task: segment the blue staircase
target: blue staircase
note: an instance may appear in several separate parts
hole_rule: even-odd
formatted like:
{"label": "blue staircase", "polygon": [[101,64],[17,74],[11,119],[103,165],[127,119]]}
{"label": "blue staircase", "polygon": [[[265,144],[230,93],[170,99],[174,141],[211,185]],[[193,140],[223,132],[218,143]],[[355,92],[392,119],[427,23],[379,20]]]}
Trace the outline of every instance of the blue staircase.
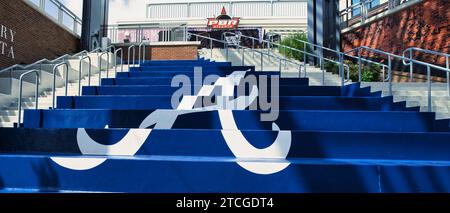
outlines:
{"label": "blue staircase", "polygon": [[[343,87],[329,86],[309,86],[308,78],[280,78],[278,87],[274,85],[265,86],[259,81],[257,85],[260,91],[267,88],[267,94],[260,93],[254,101],[279,99],[278,119],[274,121],[261,121],[261,115],[269,113],[270,109],[262,105],[238,107],[227,110],[202,103],[201,99],[207,97],[217,101],[219,96],[199,94],[204,89],[221,90],[219,83],[238,73],[259,78],[279,76],[277,72],[255,72],[254,67],[234,67],[229,63],[220,63],[203,60],[190,61],[148,61],[123,73],[118,73],[115,79],[103,79],[101,86],[85,86],[81,97],[57,97],[57,109],[41,110],[25,110],[23,128],[0,128],[0,192],[116,192],[193,193],[209,192],[226,193],[281,193],[366,192],[371,193],[450,192],[450,129],[448,120],[435,121],[435,113],[423,113],[417,108],[407,108],[405,102],[394,103],[392,97],[382,97],[380,93],[371,93],[369,88],[361,88],[358,83]],[[177,107],[173,108],[172,97],[180,88],[171,86],[174,77],[180,75],[194,82]],[[237,99],[242,98],[235,90],[228,98]],[[203,74],[198,76],[193,67],[203,67]],[[183,105],[185,98],[193,100],[190,108]],[[208,78],[215,83],[204,86],[201,82]],[[253,95],[249,87],[246,92],[246,98]],[[267,96],[278,89],[277,96]]]}

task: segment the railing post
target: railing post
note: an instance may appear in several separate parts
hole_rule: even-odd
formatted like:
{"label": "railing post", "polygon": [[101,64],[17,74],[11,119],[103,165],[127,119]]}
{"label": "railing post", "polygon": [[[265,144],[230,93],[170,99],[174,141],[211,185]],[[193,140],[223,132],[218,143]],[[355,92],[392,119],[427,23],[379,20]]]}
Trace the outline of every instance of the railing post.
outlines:
{"label": "railing post", "polygon": [[300,63],[297,65],[299,65],[298,69],[299,68],[298,70],[299,74],[299,78],[301,78],[302,65]]}
{"label": "railing post", "polygon": [[322,72],[322,84],[324,87],[325,83],[325,76],[324,59],[323,52],[323,48],[320,48],[320,68]]}
{"label": "railing post", "polygon": [[81,96],[81,80],[82,72],[83,68],[82,63],[84,59],[88,59],[89,60],[88,75],[89,80],[88,78],[89,87],[90,85],[91,70],[92,64],[91,57],[88,55],[84,55],[86,56],[82,56],[79,63],[79,82],[78,95]]}
{"label": "railing post", "polygon": [[410,62],[409,60],[410,66],[410,76],[409,81],[412,82],[413,82],[413,65],[412,61],[413,55],[413,50],[412,47],[409,51],[410,57],[409,56]]}
{"label": "railing post", "polygon": [[20,128],[21,126],[22,109],[22,105],[23,87],[23,78],[27,75],[32,74],[30,73],[35,73],[35,85],[36,83],[35,92],[35,108],[37,111],[39,102],[39,75],[40,77],[38,70],[32,70],[22,74],[19,79],[20,80],[19,85],[19,90],[18,109],[18,118],[17,127]]}
{"label": "railing post", "polygon": [[342,53],[338,53],[339,57],[339,71],[341,78],[341,87],[343,88],[345,85],[345,81],[344,66],[343,55]]}
{"label": "railing post", "polygon": [[[362,70],[361,55],[361,49],[358,49],[358,82],[361,82],[362,80]],[[389,55],[389,60],[391,60],[390,57]]]}
{"label": "railing post", "polygon": [[389,96],[393,96],[392,85],[393,87],[392,79],[393,81],[392,76],[392,60],[390,55],[388,55],[388,70],[389,86]]}
{"label": "railing post", "polygon": [[255,58],[255,50],[254,52],[255,46],[255,41],[252,37],[252,46],[253,54],[253,58]]}
{"label": "railing post", "polygon": [[53,68],[53,75],[52,96],[52,109],[55,109],[56,89],[56,72],[58,68],[64,65],[66,69],[65,72],[66,76],[65,83],[65,96],[69,95],[68,94],[68,88],[69,72],[69,67],[67,62],[61,62],[63,63],[56,64]]}
{"label": "railing post", "polygon": [[305,76],[306,78],[307,68],[307,51],[306,44],[307,43],[303,42],[303,49],[304,53],[303,51],[304,59],[304,70]]}
{"label": "railing post", "polygon": [[117,64],[118,54],[120,51],[121,55],[121,70],[123,73],[123,49],[121,48],[116,50],[115,50],[114,54],[115,60],[115,74],[117,77]]}
{"label": "railing post", "polygon": [[263,71],[264,64],[263,66],[264,60],[264,56],[262,51],[260,52],[261,56],[260,62],[261,66],[261,70],[259,71]]}
{"label": "railing post", "polygon": [[[109,57],[109,52],[104,52],[102,53],[98,56],[99,66],[99,86],[101,85],[101,81],[102,73],[101,75],[102,69],[102,63],[101,58],[104,54],[108,54]],[[107,69],[107,79],[108,77],[109,69]],[[109,60],[107,65],[109,66]],[[136,58],[133,58],[133,59],[134,60]],[[134,54],[132,55],[134,56]]]}
{"label": "railing post", "polygon": [[282,68],[282,60],[283,59],[279,58],[279,70],[281,76]]}
{"label": "railing post", "polygon": [[229,47],[228,43],[225,43],[226,51],[226,61],[229,61]]}
{"label": "railing post", "polygon": [[[447,74],[447,90],[449,94],[450,97],[450,74],[449,72],[445,73]],[[450,68],[450,66],[449,55],[446,55],[446,67],[448,71]]]}
{"label": "railing post", "polygon": [[[131,49],[133,49],[133,59],[134,60],[135,60],[135,45],[130,45],[132,46],[128,47],[128,51],[127,60],[128,68],[130,68],[130,63],[131,53]],[[133,65],[134,63],[134,61],[133,61]]]}
{"label": "railing post", "polygon": [[242,49],[242,66],[245,66],[245,48],[241,47]]}
{"label": "railing post", "polygon": [[213,42],[211,38],[210,43],[210,57],[212,60],[213,56]]}
{"label": "railing post", "polygon": [[432,92],[431,75],[431,70],[430,66],[427,66],[427,79],[428,83],[427,81],[428,87],[428,112],[432,112]]}
{"label": "railing post", "polygon": [[[286,46],[283,46],[285,57],[287,59],[288,58],[287,53],[288,50]],[[287,69],[287,64],[288,64],[286,60],[285,59],[285,69]],[[295,60],[294,56],[293,59]]]}

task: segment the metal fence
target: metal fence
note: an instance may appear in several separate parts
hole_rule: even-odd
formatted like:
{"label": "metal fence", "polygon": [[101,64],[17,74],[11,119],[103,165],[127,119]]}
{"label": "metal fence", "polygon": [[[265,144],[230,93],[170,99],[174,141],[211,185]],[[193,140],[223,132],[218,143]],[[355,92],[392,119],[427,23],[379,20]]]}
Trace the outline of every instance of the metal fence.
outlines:
{"label": "metal fence", "polygon": [[147,24],[130,24],[128,25],[112,25],[106,26],[108,33],[108,37],[112,43],[139,43],[144,41],[151,42],[159,42],[182,41],[187,41],[187,32],[188,28],[184,24],[174,25]]}
{"label": "metal fence", "polygon": [[28,3],[34,7],[42,13],[46,15],[65,28],[71,32],[79,36],[81,35],[82,23],[82,19],[76,15],[60,2],[57,0],[23,0]]}
{"label": "metal fence", "polygon": [[422,0],[389,0],[380,2],[379,0],[360,0],[360,1],[340,11],[341,29],[349,27],[359,23],[363,23],[369,18],[390,10],[392,10],[405,5],[405,4],[409,4],[419,2]]}

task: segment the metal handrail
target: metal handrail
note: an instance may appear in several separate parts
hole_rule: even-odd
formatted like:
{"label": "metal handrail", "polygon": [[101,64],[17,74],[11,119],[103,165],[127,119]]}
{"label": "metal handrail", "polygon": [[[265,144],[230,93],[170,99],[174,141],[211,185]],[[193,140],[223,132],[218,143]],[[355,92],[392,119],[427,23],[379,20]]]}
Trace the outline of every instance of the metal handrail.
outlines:
{"label": "metal handrail", "polygon": [[[377,49],[371,48],[366,46],[362,46],[357,48],[356,48],[347,52],[347,53],[352,52],[357,52],[358,54],[358,58],[361,58],[361,50],[366,50],[380,54],[388,57],[388,64],[389,86],[389,95],[391,96],[393,95],[392,90],[392,59],[395,58],[408,61],[411,63],[420,65],[425,66],[427,67],[427,71],[428,91],[428,111],[431,112],[432,110],[432,97],[431,72],[431,68],[446,72],[446,73],[450,73],[450,69],[439,66],[421,61],[408,58],[390,53]],[[361,64],[359,64],[359,75],[361,75]]]}
{"label": "metal handrail", "polygon": [[128,47],[128,51],[127,62],[129,69],[130,67],[130,61],[131,49],[133,49],[133,66],[135,62],[135,54],[136,46],[134,45],[132,45]]}
{"label": "metal handrail", "polygon": [[18,109],[18,118],[17,127],[21,127],[22,108],[22,104],[23,88],[23,81],[24,77],[30,74],[34,73],[36,77],[35,84],[36,84],[35,93],[35,107],[36,111],[38,109],[39,99],[39,76],[40,78],[39,70],[35,69],[24,73],[20,76],[19,90]]}
{"label": "metal handrail", "polygon": [[98,49],[95,49],[90,52],[89,52],[85,50],[73,55],[66,54],[55,59],[51,60],[45,58],[35,62],[29,65],[22,65],[16,64],[6,68],[0,70],[0,73],[9,71],[16,68],[23,69],[27,69],[34,66],[39,65],[43,63],[54,63],[61,60],[65,59],[69,57],[77,57],[81,55],[91,53],[97,52],[102,49],[100,48],[96,48]]}
{"label": "metal handrail", "polygon": [[[414,55],[413,52],[415,51],[422,52],[426,54],[430,54],[435,55],[442,56],[446,58],[446,68],[450,70],[450,66],[449,62],[450,54],[445,53],[431,50],[419,48],[417,47],[410,47],[406,49],[403,52],[402,56],[405,57],[406,57],[406,53],[409,52],[409,59],[413,59]],[[413,65],[410,61],[409,63],[404,60],[402,60],[403,64],[406,66],[410,66],[410,82],[412,82],[413,78]],[[450,96],[450,77],[448,73],[447,74],[447,89]]]}
{"label": "metal handrail", "polygon": [[66,69],[65,70],[66,77],[65,82],[65,96],[69,95],[68,94],[68,88],[69,70],[69,66],[67,62],[61,62],[61,63],[54,65],[53,70],[53,77],[52,94],[52,109],[55,109],[56,90],[56,72],[59,67],[64,66],[65,66]]}
{"label": "metal handrail", "polygon": [[90,56],[89,55],[85,55],[80,58],[79,67],[79,77],[78,75],[79,80],[78,95],[81,96],[81,88],[82,72],[83,68],[82,63],[85,59],[88,59],[89,63],[88,74],[88,84],[90,87],[91,77],[92,61]]}
{"label": "metal handrail", "polygon": [[114,53],[115,59],[116,57],[115,64],[115,73],[117,76],[117,62],[118,54],[120,51],[121,55],[120,57],[121,61],[121,72],[124,72],[123,57],[123,49],[121,48],[117,49],[116,49]]}
{"label": "metal handrail", "polygon": [[116,48],[114,45],[110,45],[108,46],[102,50],[106,50],[110,52],[115,52]]}
{"label": "metal handrail", "polygon": [[139,44],[138,53],[139,51],[138,58],[139,64],[141,64],[141,52],[142,52],[141,48],[144,47],[143,50],[143,54],[142,58],[144,63],[145,59],[146,53],[146,49],[145,49],[147,44],[145,43],[147,42],[142,42]]}
{"label": "metal handrail", "polygon": [[[281,61],[287,60],[288,62],[299,65],[299,71],[301,71],[301,66],[304,66],[300,63],[298,63],[295,61],[290,60],[285,57],[286,58],[282,58],[278,56],[268,53],[264,53],[264,52],[249,48],[238,45],[240,48],[245,49],[243,48],[248,49],[254,52],[260,53],[262,55],[260,56],[267,55],[270,57],[273,57],[278,59]],[[227,42],[222,40],[215,39],[213,38],[200,35],[191,33],[188,33],[189,35],[194,36],[197,38],[202,38],[221,43],[225,44],[227,47]],[[261,63],[261,71],[263,68],[263,63]],[[245,56],[245,52],[243,51],[244,54],[242,55]],[[243,62],[244,64],[244,60],[242,60]],[[263,61],[262,59],[261,62]],[[281,72],[281,67],[280,70]],[[245,58],[244,56],[243,58]]]}
{"label": "metal handrail", "polygon": [[[187,33],[189,34],[193,36],[194,36],[210,40],[218,42],[225,44],[227,44],[227,42],[222,40],[215,39],[213,38],[200,35],[191,33]],[[292,60],[290,60],[286,58],[282,58],[278,56],[271,54],[269,54],[272,57],[279,59],[286,60],[291,63],[296,64],[302,65],[302,64]],[[251,49],[253,51],[258,53],[262,53],[266,55],[269,53],[263,53],[262,51],[258,51],[254,49],[253,49],[238,45],[238,46],[243,47],[247,49]]]}
{"label": "metal handrail", "polygon": [[103,55],[107,54],[108,58],[107,63],[107,78],[109,78],[109,52],[104,52],[100,54],[99,54],[98,58],[99,70],[99,84],[101,83],[102,73],[101,74],[102,70],[102,61],[101,59]]}
{"label": "metal handrail", "polygon": [[[321,67],[323,72],[324,71],[323,66],[323,61],[328,61],[333,63],[340,64],[340,62],[335,60],[323,57],[319,55],[315,55],[306,50],[306,45],[304,45],[304,50],[297,49],[292,47],[280,44],[274,44],[278,47],[280,47],[294,51],[305,54],[304,55],[304,64],[305,64],[304,68],[305,78],[307,74],[306,65],[306,55],[307,55],[318,58],[321,62]],[[298,41],[304,42],[306,44],[312,45],[323,49],[332,51],[339,54],[341,52],[328,48],[324,47],[304,41],[295,39]],[[249,36],[241,35],[240,36],[242,37],[251,39],[252,41],[256,41],[255,40],[268,43],[269,41],[263,39],[261,40],[257,38]],[[347,76],[346,80],[349,81],[350,79],[350,68],[348,65],[344,64],[344,68],[346,68],[347,72]],[[225,36],[228,34],[238,36],[238,34],[230,32],[225,32],[224,35]],[[324,83],[325,73],[323,73],[322,77],[322,79]],[[251,47],[254,48],[254,43],[252,42],[253,46]],[[376,63],[378,62],[374,62],[372,63]]]}

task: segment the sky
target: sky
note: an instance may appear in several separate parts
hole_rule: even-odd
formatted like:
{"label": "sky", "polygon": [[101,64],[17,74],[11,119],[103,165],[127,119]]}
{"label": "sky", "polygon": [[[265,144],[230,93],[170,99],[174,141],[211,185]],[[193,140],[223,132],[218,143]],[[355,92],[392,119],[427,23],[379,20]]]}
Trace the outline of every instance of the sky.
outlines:
{"label": "sky", "polygon": [[[131,20],[142,19],[146,18],[146,5],[149,0],[109,0],[110,7],[109,12],[109,24],[115,24],[119,20]],[[83,0],[59,0],[62,2],[73,12],[81,18],[82,14],[82,4]]]}

